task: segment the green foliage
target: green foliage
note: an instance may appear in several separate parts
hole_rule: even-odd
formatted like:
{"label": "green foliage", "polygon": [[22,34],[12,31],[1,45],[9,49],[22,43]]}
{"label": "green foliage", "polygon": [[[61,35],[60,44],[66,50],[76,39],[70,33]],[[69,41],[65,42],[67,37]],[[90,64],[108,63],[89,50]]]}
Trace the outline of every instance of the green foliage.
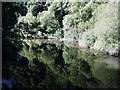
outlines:
{"label": "green foliage", "polygon": [[[119,38],[118,33],[118,23],[117,12],[118,8],[117,8],[116,4],[107,4],[103,6],[98,8],[99,9],[98,12],[99,10],[97,17],[97,21],[94,26],[94,31],[95,35],[97,38],[97,39],[95,43],[94,48],[101,51],[106,51],[110,53],[108,54],[112,54],[110,55],[117,53],[118,53],[119,48],[118,45],[118,36]],[[102,30],[101,28],[102,26]]]}
{"label": "green foliage", "polygon": [[26,16],[23,16],[19,18],[17,25],[18,29],[19,27],[21,31],[19,31],[23,34],[24,38],[26,34],[31,34],[31,36],[34,35],[36,35],[38,31],[37,28],[37,27],[39,23],[38,21],[37,23],[37,20],[35,16],[31,16],[33,15],[31,13],[27,13]]}
{"label": "green foliage", "polygon": [[[77,2],[76,1],[76,5],[74,1],[74,3],[72,3],[68,10],[69,10],[70,14],[66,15],[64,18],[63,23],[63,27],[64,25],[63,29],[65,33],[64,38],[68,38],[67,39],[69,38],[74,40],[75,39],[80,39],[82,38],[81,34],[82,36],[83,32],[87,31],[88,29],[92,28],[95,22],[94,23],[94,19],[93,15],[92,15],[95,8],[95,7],[99,6],[96,4],[92,4],[94,5],[90,6],[84,10],[82,9],[86,6],[83,5],[82,7],[81,3]],[[71,9],[72,8],[74,9]]]}
{"label": "green foliage", "polygon": [[[49,38],[62,38],[68,40],[77,40],[80,46],[83,47],[89,47],[92,49],[109,52],[112,56],[112,54],[117,54],[119,50],[118,46],[118,42],[117,23],[117,8],[116,3],[93,3],[92,0],[91,0],[87,3],[86,1],[85,3],[79,2],[55,2],[57,1],[43,3],[33,2],[32,1],[27,3],[28,13],[24,16],[20,17],[18,21],[18,27],[24,31],[23,35],[26,36],[26,34],[30,34],[31,38],[33,35],[36,36],[42,37],[45,36]],[[33,12],[35,12],[35,15],[33,15]],[[111,9],[111,10],[109,9],[110,7]]]}
{"label": "green foliage", "polygon": [[[118,30],[118,21],[119,23],[118,14],[118,6],[117,2],[111,3],[113,2],[107,3],[93,3],[93,0],[89,0],[89,2],[78,2],[78,0],[73,0],[77,2],[56,2],[61,0],[56,0],[44,2],[37,2],[40,0],[32,0],[28,2],[23,2],[3,3],[3,13],[2,18],[3,28],[2,32],[3,32],[2,38],[3,42],[3,51],[2,49],[3,57],[3,78],[8,79],[12,76],[16,79],[18,87],[19,88],[23,87],[28,88],[44,88],[48,89],[50,88],[54,89],[55,87],[58,88],[64,87],[65,88],[77,87],[88,88],[95,88],[97,87],[108,88],[112,87],[117,88],[118,86],[117,82],[119,81],[118,76],[118,70],[119,72],[117,58],[113,57],[113,58],[101,55],[96,55],[99,53],[93,53],[87,49],[82,49],[78,48],[78,46],[93,49],[104,52],[108,52],[110,55],[114,55],[118,56],[119,52],[119,44],[118,37],[119,39]],[[34,40],[29,41],[27,40],[23,40],[23,38],[32,38],[46,38],[65,39],[69,41],[75,41],[74,45],[62,42],[47,41],[41,40]]]}
{"label": "green foliage", "polygon": [[44,2],[40,2],[36,0],[37,1],[31,0],[27,2],[27,6],[26,6],[28,10],[28,12],[32,13],[33,16],[37,16],[38,13],[44,11],[42,10],[46,10],[46,3]]}
{"label": "green foliage", "polygon": [[[89,0],[89,2],[77,2],[79,0],[75,0],[76,2],[56,2],[56,0],[52,2],[49,1],[45,2],[39,2],[36,0],[36,2],[32,1],[26,2],[7,3],[3,3],[3,23],[3,37],[8,38],[12,43],[16,43],[16,47],[19,47],[19,43],[16,42],[21,40],[18,39],[21,38],[27,38],[25,37],[32,38],[50,38],[72,40],[78,41],[79,46],[93,49],[101,51],[105,51],[109,53],[110,55],[114,55],[118,56],[119,51],[118,38],[118,22],[117,13],[118,9],[117,7],[117,3],[96,3],[98,2],[93,3],[92,0]],[[19,13],[22,15],[17,17],[16,17],[15,12]]]}
{"label": "green foliage", "polygon": [[69,2],[62,2],[58,0],[58,2],[55,1],[51,3],[52,4],[48,7],[48,11],[50,11],[50,12],[55,14],[55,18],[57,19],[59,23],[61,28],[63,27],[63,22],[62,24],[63,17],[67,14],[67,10],[66,10],[68,3]]}
{"label": "green foliage", "polygon": [[[114,58],[102,56],[102,57],[96,54],[97,53],[92,53],[89,51],[83,50],[71,45],[70,47],[68,44],[59,44],[48,41],[32,40],[26,40],[27,43],[25,44],[20,53],[22,58],[18,63],[18,61],[14,62],[15,64],[14,68],[11,64],[7,64],[9,65],[11,74],[14,75],[14,76],[17,81],[17,83],[18,87],[35,88],[51,88],[55,89],[56,87],[65,88],[72,88],[76,87],[87,88],[101,88],[108,87],[106,88],[113,87],[118,87],[116,83],[118,79],[117,74],[118,65],[117,62],[117,58],[114,57]],[[40,42],[39,43],[39,44],[36,43]],[[112,61],[116,60],[115,61],[115,62]],[[24,56],[24,60],[23,58]]]}
{"label": "green foliage", "polygon": [[47,30],[45,31],[49,34],[54,34],[55,32],[55,30],[56,32],[58,28],[59,30],[59,24],[57,20],[55,18],[54,14],[48,11],[42,11],[44,12],[40,13],[39,14],[37,17],[37,18],[40,22],[41,24],[41,28],[43,28],[45,30]]}

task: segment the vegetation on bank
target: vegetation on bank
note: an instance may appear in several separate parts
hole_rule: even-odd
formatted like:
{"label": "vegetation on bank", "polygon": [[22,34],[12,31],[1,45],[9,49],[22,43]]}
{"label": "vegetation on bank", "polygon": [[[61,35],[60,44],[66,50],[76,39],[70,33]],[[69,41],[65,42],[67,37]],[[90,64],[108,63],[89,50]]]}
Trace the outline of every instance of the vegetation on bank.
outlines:
{"label": "vegetation on bank", "polygon": [[[14,24],[14,28],[10,30],[11,29],[7,30],[10,31],[5,34],[7,34],[12,31],[12,36],[9,36],[14,40],[10,40],[13,42],[16,37],[23,38],[49,38],[60,39],[70,41],[74,41],[75,39],[78,43],[80,47],[83,47],[97,50],[105,52],[107,52],[111,55],[116,55],[118,56],[119,51],[118,36],[119,38],[118,31],[118,3],[116,2],[94,2],[94,0],[89,0],[89,2],[79,2],[76,0],[76,2],[61,2],[54,0],[51,2],[48,1],[44,2],[40,2],[31,0],[27,2],[19,2],[7,4],[5,8],[4,6],[3,9],[8,11],[5,13],[4,20],[8,20],[3,22],[8,23],[5,25],[9,25]],[[7,10],[8,6],[10,8]],[[6,14],[9,12],[11,14]],[[5,18],[5,17],[9,17],[10,18]],[[3,31],[6,32],[6,30]],[[15,22],[10,22],[13,21]]]}
{"label": "vegetation on bank", "polygon": [[[108,88],[112,87],[115,88],[119,87],[118,80],[119,82],[118,75],[118,57],[114,57],[110,56],[106,57],[97,55],[97,53],[93,53],[88,50],[81,51],[81,49],[77,47],[73,47],[76,45],[69,44],[66,42],[61,42],[65,44],[62,44],[53,42],[51,43],[44,42],[32,40],[30,42],[27,40],[22,40],[28,38],[51,38],[64,40],[73,42],[71,41],[76,41],[78,46],[82,47],[99,50],[99,51],[108,52],[109,54],[119,56],[119,45],[118,38],[120,38],[118,34],[117,28],[118,24],[117,12],[118,6],[117,2],[112,3],[104,2],[98,2],[94,3],[93,0],[89,0],[89,2],[56,2],[53,0],[53,2],[35,2],[31,1],[27,2],[8,2],[10,3],[4,2],[2,4],[2,21],[3,25],[2,30],[2,48],[3,46],[2,53],[2,76],[3,80],[9,81],[15,78],[17,86],[12,87],[29,88],[44,88],[44,87],[48,88],[59,87],[59,88],[64,87],[78,87],[87,88],[85,87],[92,88],[97,87],[104,88],[102,87]],[[3,85],[3,89],[7,86]],[[103,57],[100,61],[100,57]]]}

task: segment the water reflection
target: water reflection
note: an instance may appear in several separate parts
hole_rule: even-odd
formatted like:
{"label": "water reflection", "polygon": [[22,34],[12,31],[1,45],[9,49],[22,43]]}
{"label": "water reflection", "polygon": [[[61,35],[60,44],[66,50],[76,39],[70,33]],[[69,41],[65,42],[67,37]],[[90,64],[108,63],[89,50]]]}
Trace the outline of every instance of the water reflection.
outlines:
{"label": "water reflection", "polygon": [[118,58],[116,57],[105,56],[88,51],[90,50],[81,49],[76,45],[75,45],[68,43],[60,42],[56,41],[40,40],[27,40],[23,45],[23,46],[22,50],[18,53],[20,54],[19,59],[14,62],[15,64],[13,65],[9,64],[10,70],[10,74],[13,75],[17,83],[16,86],[18,88],[22,87],[25,88],[45,88],[49,89],[49,88],[53,89],[58,88],[118,88],[118,80],[119,82],[118,73],[119,69],[118,68]]}

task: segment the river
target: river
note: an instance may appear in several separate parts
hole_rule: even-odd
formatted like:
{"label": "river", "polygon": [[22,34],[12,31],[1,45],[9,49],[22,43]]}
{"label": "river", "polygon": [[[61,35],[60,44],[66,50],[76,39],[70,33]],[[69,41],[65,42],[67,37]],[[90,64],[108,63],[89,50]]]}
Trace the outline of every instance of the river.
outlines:
{"label": "river", "polygon": [[19,53],[18,59],[16,60],[11,64],[8,63],[10,71],[9,73],[12,75],[15,81],[16,82],[14,86],[18,88],[39,88],[43,89],[45,88],[49,90],[50,89],[56,90],[56,88],[83,88],[118,88],[119,86],[118,80],[119,82],[118,74],[120,70],[118,63],[119,58],[107,55],[94,51],[87,49],[83,49],[79,47],[76,43],[65,42],[61,41],[47,40],[41,40],[37,39],[35,40],[25,40],[23,44],[23,47]]}

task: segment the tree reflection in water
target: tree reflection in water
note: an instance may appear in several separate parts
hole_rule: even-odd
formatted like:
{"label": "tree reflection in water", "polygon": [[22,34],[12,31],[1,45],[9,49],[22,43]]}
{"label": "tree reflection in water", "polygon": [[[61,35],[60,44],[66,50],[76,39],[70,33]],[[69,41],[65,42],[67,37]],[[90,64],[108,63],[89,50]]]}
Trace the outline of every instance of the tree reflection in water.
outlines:
{"label": "tree reflection in water", "polygon": [[13,76],[16,81],[16,87],[19,88],[44,88],[49,89],[49,88],[53,89],[58,88],[118,88],[118,71],[119,71],[118,67],[118,63],[116,63],[118,59],[117,57],[105,56],[101,54],[97,54],[89,51],[90,50],[83,50],[78,47],[77,46],[62,42],[58,42],[41,40],[27,40],[23,45],[23,49],[19,52],[20,56],[18,61],[14,61],[14,65],[12,64],[7,64],[9,69],[9,74]]}

